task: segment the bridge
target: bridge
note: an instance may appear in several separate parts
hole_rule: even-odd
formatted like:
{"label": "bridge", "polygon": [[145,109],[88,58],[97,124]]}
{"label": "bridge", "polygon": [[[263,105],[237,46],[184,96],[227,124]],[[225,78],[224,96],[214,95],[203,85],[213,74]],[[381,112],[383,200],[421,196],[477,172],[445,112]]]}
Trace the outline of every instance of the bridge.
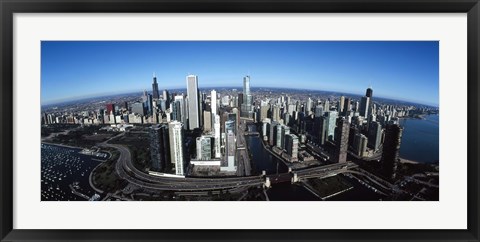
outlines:
{"label": "bridge", "polygon": [[339,174],[352,174],[364,177],[369,181],[374,184],[385,192],[389,193],[397,189],[395,186],[387,181],[358,167],[359,166],[352,162],[347,162],[345,163],[338,163],[322,166],[292,171],[288,173],[284,173],[275,175],[267,175],[266,178],[268,177],[269,185],[284,182],[291,181],[292,183],[303,182],[307,179],[312,178],[317,178],[322,179],[335,176]]}
{"label": "bridge", "polygon": [[[312,178],[321,178],[321,179],[333,176],[340,174],[352,174],[361,176],[367,179],[385,191],[391,191],[395,189],[395,186],[389,182],[375,175],[360,168],[352,162],[346,162],[348,163],[340,163],[324,166],[319,167],[315,170],[311,169],[304,171],[294,172],[294,176],[292,181],[297,182],[305,179]],[[339,166],[343,164],[343,166]]]}
{"label": "bridge", "polygon": [[[359,175],[370,176],[364,172],[354,171],[358,166],[352,162],[330,164],[328,165],[292,170],[286,173],[267,175],[264,174],[256,176],[232,177],[187,177],[183,178],[173,177],[164,177],[151,175],[137,169],[133,164],[130,152],[127,147],[117,144],[110,144],[104,141],[101,145],[117,149],[120,154],[115,166],[115,171],[121,178],[138,187],[143,189],[157,191],[197,192],[204,191],[227,190],[232,192],[236,192],[248,189],[249,187],[260,186],[269,187],[273,184],[285,182],[296,182],[310,178],[324,178],[336,175],[342,173],[355,173]],[[374,179],[379,184],[383,184],[376,179]],[[389,187],[384,185],[385,189]]]}
{"label": "bridge", "polygon": [[264,186],[268,187],[272,184],[291,181],[294,176],[298,178],[305,178],[310,175],[317,174],[318,177],[325,177],[329,175],[333,172],[344,169],[348,169],[357,166],[352,162],[307,168],[299,170],[295,170],[295,173],[285,173],[270,175],[264,175],[240,177],[215,177],[201,178],[187,177],[183,178],[171,177],[163,177],[151,175],[138,170],[132,163],[130,151],[123,145],[103,143],[102,145],[114,148],[120,151],[120,155],[117,161],[115,168],[116,173],[123,179],[136,186],[144,189],[158,191],[175,191],[180,192],[209,191],[220,190],[239,191],[254,186]]}

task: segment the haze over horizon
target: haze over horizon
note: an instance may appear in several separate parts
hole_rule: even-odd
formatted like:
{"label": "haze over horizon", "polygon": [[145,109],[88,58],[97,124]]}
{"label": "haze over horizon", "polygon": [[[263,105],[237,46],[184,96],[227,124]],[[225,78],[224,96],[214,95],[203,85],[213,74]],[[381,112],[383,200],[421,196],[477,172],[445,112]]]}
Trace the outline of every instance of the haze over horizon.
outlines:
{"label": "haze over horizon", "polygon": [[251,88],[264,87],[306,89],[311,90],[357,94],[362,95],[367,87],[372,86],[375,95],[379,97],[434,106],[438,106],[439,85],[438,41],[252,41],[42,41],[41,102],[42,106],[60,102],[113,94],[131,93],[145,89],[151,91],[152,75],[155,71],[160,90],[186,88],[185,78],[189,73],[199,76],[199,88],[228,87],[241,86],[243,76],[251,75]]}

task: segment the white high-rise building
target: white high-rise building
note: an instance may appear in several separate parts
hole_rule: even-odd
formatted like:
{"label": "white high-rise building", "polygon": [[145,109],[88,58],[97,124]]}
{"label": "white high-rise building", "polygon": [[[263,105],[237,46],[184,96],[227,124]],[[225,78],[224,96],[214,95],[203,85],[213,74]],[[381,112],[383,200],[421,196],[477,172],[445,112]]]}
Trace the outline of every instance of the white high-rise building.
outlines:
{"label": "white high-rise building", "polygon": [[341,96],[339,102],[338,100],[337,110],[339,113],[343,115],[344,106],[346,105],[344,105],[345,101],[345,97],[343,96]]}
{"label": "white high-rise building", "polygon": [[211,129],[214,130],[215,130],[215,115],[217,115],[217,92],[214,90],[212,90],[211,93],[211,125],[212,125]]}
{"label": "white high-rise building", "polygon": [[188,115],[189,125],[189,129],[192,130],[200,127],[200,111],[199,98],[198,81],[198,77],[194,75],[188,75],[187,78],[187,85],[188,105],[188,109],[189,117]]}
{"label": "white high-rise building", "polygon": [[169,128],[170,153],[171,158],[171,162],[175,167],[175,174],[178,175],[184,176],[185,172],[184,170],[186,161],[184,153],[183,136],[183,124],[178,121],[173,121],[168,124]]}
{"label": "white high-rise building", "polygon": [[211,104],[212,118],[213,116],[213,115],[217,114],[217,92],[214,90],[212,90],[211,93]]}
{"label": "white high-rise building", "polygon": [[252,108],[252,96],[250,92],[250,76],[245,76],[243,80],[243,102],[241,106],[241,111],[242,117],[246,117],[251,118]]}
{"label": "white high-rise building", "polygon": [[310,97],[308,97],[306,105],[306,108],[305,113],[308,115],[310,115],[311,111],[312,111],[313,101]]}
{"label": "white high-rise building", "polygon": [[324,111],[327,112],[330,110],[330,105],[329,100],[326,100],[324,103]]}
{"label": "white high-rise building", "polygon": [[214,130],[213,128],[214,136],[214,148],[215,158],[221,158],[221,140],[220,131],[221,133],[220,124],[220,116],[216,114],[214,116]]}

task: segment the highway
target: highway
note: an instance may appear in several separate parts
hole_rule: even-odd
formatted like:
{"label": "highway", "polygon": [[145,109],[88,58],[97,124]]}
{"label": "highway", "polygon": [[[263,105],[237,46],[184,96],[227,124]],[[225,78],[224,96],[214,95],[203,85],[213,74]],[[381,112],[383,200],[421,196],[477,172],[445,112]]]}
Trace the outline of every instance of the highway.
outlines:
{"label": "highway", "polygon": [[127,147],[117,144],[104,143],[101,145],[117,149],[121,153],[117,161],[115,169],[117,174],[123,179],[127,180],[128,182],[141,188],[155,190],[193,191],[236,189],[242,187],[261,186],[264,182],[263,178],[260,176],[221,178],[191,178],[163,177],[151,175],[140,171],[133,165],[130,152]]}
{"label": "highway", "polygon": [[[284,173],[268,175],[265,177],[261,175],[255,176],[233,177],[222,177],[202,178],[184,177],[186,178],[174,177],[166,177],[151,175],[137,169],[133,164],[131,154],[129,150],[126,146],[118,144],[111,144],[106,141],[98,145],[114,148],[118,150],[120,154],[115,166],[115,171],[121,178],[138,187],[146,190],[163,191],[181,191],[185,192],[204,191],[223,190],[240,191],[249,187],[260,186],[264,184],[266,177],[270,179],[271,184],[291,181],[293,173]],[[292,172],[296,173],[298,179],[316,178],[322,178],[335,175],[344,172],[350,171],[358,166],[352,162],[338,163],[322,166],[312,167],[295,170]]]}

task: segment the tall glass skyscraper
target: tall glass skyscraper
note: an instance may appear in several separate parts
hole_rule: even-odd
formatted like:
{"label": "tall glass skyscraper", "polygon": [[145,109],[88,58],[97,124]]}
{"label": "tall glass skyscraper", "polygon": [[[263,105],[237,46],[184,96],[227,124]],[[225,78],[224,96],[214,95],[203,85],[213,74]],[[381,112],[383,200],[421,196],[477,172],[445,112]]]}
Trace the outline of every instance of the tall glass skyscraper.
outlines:
{"label": "tall glass skyscraper", "polygon": [[250,92],[250,76],[245,76],[243,80],[243,102],[241,108],[241,116],[243,117],[247,117],[251,118],[252,108],[252,96]]}
{"label": "tall glass skyscraper", "polygon": [[180,104],[180,117],[182,117],[178,120],[181,121],[184,125],[184,129],[186,129],[186,124],[188,116],[187,109],[186,111],[185,99],[183,94],[179,95],[175,95],[174,98],[174,103],[177,102],[181,103]]}
{"label": "tall glass skyscraper", "polygon": [[327,127],[326,131],[327,130],[326,138],[329,140],[333,140],[334,138],[335,133],[336,121],[338,116],[338,112],[334,111],[328,111],[326,117],[327,117],[327,121],[326,123]]}
{"label": "tall glass skyscraper", "polygon": [[159,92],[157,80],[155,73],[153,75],[152,92],[153,90],[153,99],[159,99]]}
{"label": "tall glass skyscraper", "polygon": [[200,127],[200,111],[199,98],[198,81],[198,77],[194,75],[188,75],[187,78],[187,84],[188,106],[188,114],[189,112],[188,119],[189,129],[192,130]]}

